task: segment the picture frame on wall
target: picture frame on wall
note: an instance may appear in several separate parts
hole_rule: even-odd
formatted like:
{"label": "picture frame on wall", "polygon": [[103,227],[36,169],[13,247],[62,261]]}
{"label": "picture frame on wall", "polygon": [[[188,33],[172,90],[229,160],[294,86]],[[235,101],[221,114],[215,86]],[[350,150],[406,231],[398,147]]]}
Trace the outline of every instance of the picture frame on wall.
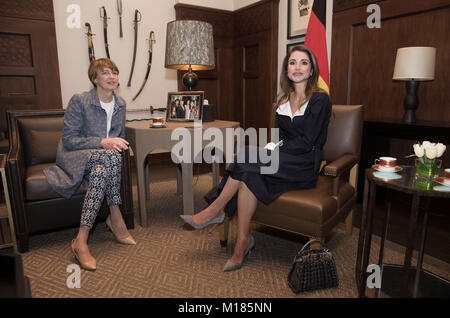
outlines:
{"label": "picture frame on wall", "polygon": [[298,38],[304,36],[306,33],[310,15],[311,15],[314,0],[288,0],[288,27],[287,38],[290,39]]}
{"label": "picture frame on wall", "polygon": [[198,120],[202,120],[202,112],[204,95],[204,91],[183,91],[179,92],[168,92],[168,98],[166,116],[166,121],[177,121],[181,122]]}
{"label": "picture frame on wall", "polygon": [[296,46],[299,45],[303,45],[305,41],[305,36],[301,37],[298,41],[292,43],[288,43],[286,46],[286,55],[288,55],[291,49]]}

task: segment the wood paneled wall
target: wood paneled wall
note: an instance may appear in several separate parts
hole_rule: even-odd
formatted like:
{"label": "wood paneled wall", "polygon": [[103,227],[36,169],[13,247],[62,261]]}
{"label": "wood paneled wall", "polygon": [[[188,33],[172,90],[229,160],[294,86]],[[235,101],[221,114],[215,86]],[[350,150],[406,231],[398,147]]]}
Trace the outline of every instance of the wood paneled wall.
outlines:
{"label": "wood paneled wall", "polygon": [[[450,112],[449,107],[450,93],[448,81],[450,77],[450,43],[449,39],[450,27],[450,0],[391,0],[377,1],[355,0],[335,0],[334,4],[331,67],[331,96],[334,104],[365,104],[365,120],[380,120],[384,118],[401,119],[404,113],[403,100],[406,94],[405,82],[392,80],[397,48],[412,46],[432,46],[437,48],[435,80],[420,83],[418,92],[419,98],[419,107],[416,114],[418,120],[450,122]],[[366,22],[370,13],[366,12],[368,3],[377,3],[381,9],[381,29],[368,29]]]}
{"label": "wood paneled wall", "polygon": [[60,82],[53,8],[53,0],[25,0],[21,1],[4,0],[0,2],[0,119],[2,131],[5,125],[4,118],[4,113],[6,109],[40,108],[45,109],[62,107]]}
{"label": "wood paneled wall", "polygon": [[[213,24],[216,61],[216,70],[197,72],[199,76],[199,83],[195,89],[205,91],[205,96],[215,107],[214,119],[239,121],[244,128],[253,127],[270,127],[270,120],[272,105],[276,98],[278,39],[278,6],[279,0],[264,0],[232,12],[183,4],[175,4],[177,20],[188,19],[205,21]],[[179,72],[178,89],[185,90],[180,80],[183,72]]]}

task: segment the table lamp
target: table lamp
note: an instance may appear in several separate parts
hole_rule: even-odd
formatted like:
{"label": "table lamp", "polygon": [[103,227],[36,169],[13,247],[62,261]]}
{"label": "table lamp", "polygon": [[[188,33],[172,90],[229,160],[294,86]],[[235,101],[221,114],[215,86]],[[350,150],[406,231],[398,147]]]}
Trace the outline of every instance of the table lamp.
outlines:
{"label": "table lamp", "polygon": [[397,50],[396,59],[393,76],[393,80],[406,81],[406,90],[407,94],[404,100],[405,113],[403,117],[403,123],[412,124],[416,123],[416,119],[415,112],[418,107],[419,101],[418,102],[417,90],[419,85],[419,81],[427,81],[434,80],[436,48],[432,47],[404,47]]}
{"label": "table lamp", "polygon": [[167,25],[165,61],[165,67],[170,69],[185,70],[189,71],[183,75],[183,83],[190,92],[197,83],[198,79],[196,74],[191,71],[196,70],[210,70],[215,68],[213,32],[213,28],[211,24],[203,21],[187,20],[170,21]]}

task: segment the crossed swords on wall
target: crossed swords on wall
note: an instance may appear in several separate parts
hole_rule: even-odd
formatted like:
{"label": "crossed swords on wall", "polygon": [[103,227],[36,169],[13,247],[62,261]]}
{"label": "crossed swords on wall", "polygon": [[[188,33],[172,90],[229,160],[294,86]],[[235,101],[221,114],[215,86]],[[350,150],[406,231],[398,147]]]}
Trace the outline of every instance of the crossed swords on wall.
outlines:
{"label": "crossed swords on wall", "polygon": [[[134,70],[136,55],[137,46],[138,30],[138,24],[142,19],[141,13],[136,8],[133,21],[134,25],[134,43],[133,56],[129,79],[127,85],[129,87],[131,87],[131,82]],[[156,42],[154,34],[154,31],[150,31],[149,36],[149,50],[148,48],[149,56],[146,74],[142,83],[138,91],[132,99],[134,101],[139,95],[142,91],[148,79],[151,68],[152,63],[152,59],[153,43]],[[108,18],[106,10],[103,5],[100,9],[100,16],[103,20],[103,27],[104,41],[106,56],[110,59],[109,47],[107,37]],[[87,28],[88,45],[89,61],[91,62],[95,60],[95,55],[93,41],[93,36],[96,35],[92,33],[92,29],[90,23],[86,22],[85,25]],[[123,38],[122,19],[122,0],[117,0],[117,8],[119,16],[120,32],[120,37]]]}

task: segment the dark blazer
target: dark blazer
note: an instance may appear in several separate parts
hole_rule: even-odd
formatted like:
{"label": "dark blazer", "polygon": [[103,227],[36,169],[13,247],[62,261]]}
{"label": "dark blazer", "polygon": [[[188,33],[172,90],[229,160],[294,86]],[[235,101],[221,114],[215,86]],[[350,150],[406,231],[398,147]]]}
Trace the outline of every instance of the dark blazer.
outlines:
{"label": "dark blazer", "polygon": [[[98,97],[96,87],[90,91],[79,94],[75,94],[70,100],[64,116],[64,126],[62,136],[57,149],[56,165],[46,168],[44,172],[49,183],[55,191],[69,199],[76,191],[82,182],[85,174],[85,168],[90,152],[94,149],[102,149],[100,143],[103,138],[106,138],[107,120],[106,112],[102,108]],[[123,99],[114,93],[115,102],[109,137],[125,137],[126,103]]]}
{"label": "dark blazer", "polygon": [[177,116],[177,118],[185,118],[185,107],[186,107],[185,105],[181,106],[182,105],[178,105],[176,110]]}

